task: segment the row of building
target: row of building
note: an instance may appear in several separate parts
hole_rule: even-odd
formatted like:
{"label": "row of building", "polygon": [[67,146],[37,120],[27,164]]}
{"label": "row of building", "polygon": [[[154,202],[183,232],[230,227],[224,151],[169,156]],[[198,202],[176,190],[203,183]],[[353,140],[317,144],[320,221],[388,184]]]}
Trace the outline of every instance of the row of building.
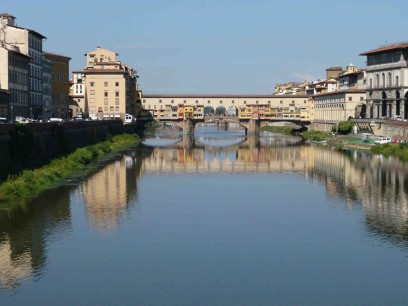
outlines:
{"label": "row of building", "polygon": [[44,51],[43,44],[46,37],[37,31],[28,28],[17,26],[15,17],[4,12],[0,17],[0,117],[4,117],[11,121],[15,121],[17,117],[22,117],[45,121],[52,117],[67,119],[74,116],[92,117],[101,119],[106,118],[125,118],[126,112],[132,115],[141,114],[141,93],[138,87],[137,80],[138,76],[136,70],[117,60],[118,53],[98,47],[96,50],[85,53],[86,63],[84,70],[73,72],[71,80],[69,65],[71,57]]}
{"label": "row of building", "polygon": [[351,64],[344,69],[336,66],[326,69],[326,79],[312,82],[292,82],[276,85],[274,95],[143,95],[138,85],[138,76],[136,70],[118,60],[116,52],[98,47],[92,51],[85,53],[86,61],[84,70],[73,72],[70,79],[69,65],[70,57],[43,51],[43,42],[46,37],[34,30],[17,26],[15,17],[9,14],[0,14],[0,116],[13,120],[18,116],[47,120],[51,117],[60,117],[65,119],[71,116],[82,116],[101,119],[108,118],[124,118],[127,113],[139,118],[154,118],[158,120],[178,120],[184,118],[202,119],[205,115],[237,115],[242,119],[256,118],[276,120],[294,119],[312,122],[316,129],[326,129],[332,125],[350,118],[391,118],[408,120],[408,43],[398,43],[384,46],[359,54],[367,58],[366,67],[360,69]]}

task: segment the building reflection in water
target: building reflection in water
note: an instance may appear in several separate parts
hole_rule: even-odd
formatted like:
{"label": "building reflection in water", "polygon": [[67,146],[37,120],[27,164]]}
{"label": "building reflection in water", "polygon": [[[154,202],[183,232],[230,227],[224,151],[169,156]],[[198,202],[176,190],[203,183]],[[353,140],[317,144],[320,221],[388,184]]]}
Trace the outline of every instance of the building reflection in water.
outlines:
{"label": "building reflection in water", "polygon": [[307,179],[324,184],[329,197],[341,199],[349,209],[363,207],[365,212],[367,230],[372,234],[396,241],[408,242],[408,165],[391,158],[372,156],[365,152],[333,149],[327,146],[302,146],[297,138],[278,138],[246,137],[245,141],[237,140],[238,144],[227,147],[209,145],[212,140],[189,142],[187,147],[182,141],[172,148],[155,148],[153,154],[142,162],[142,171],[145,175],[154,174],[203,173],[211,174],[230,173],[272,172],[291,172],[301,174]]}
{"label": "building reflection in water", "polygon": [[85,200],[89,224],[94,228],[101,231],[111,231],[116,229],[121,219],[125,213],[129,212],[131,205],[135,203],[137,194],[137,181],[141,174],[141,160],[152,153],[152,149],[146,148],[142,150],[127,152],[114,161],[99,170],[84,181],[82,187]]}
{"label": "building reflection in water", "polygon": [[[243,173],[280,173],[291,172],[326,186],[327,196],[340,199],[348,209],[364,209],[366,230],[371,234],[389,241],[407,246],[408,236],[407,226],[408,216],[408,166],[393,159],[374,157],[363,152],[340,151],[326,147],[300,145],[299,138],[277,138],[247,137],[243,140],[237,138],[237,143],[226,146],[211,146],[211,138],[205,143],[186,138],[171,147],[157,148],[142,146],[119,157],[96,172],[81,184],[89,223],[94,228],[104,232],[116,229],[124,216],[137,202],[137,192],[138,181],[142,175],[160,174],[167,175],[194,173],[213,175]],[[40,277],[46,265],[46,242],[58,235],[65,235],[71,228],[70,195],[72,186],[48,191],[21,210],[16,210],[12,215],[0,211],[0,286],[7,289],[15,288],[28,279]]]}
{"label": "building reflection in water", "polygon": [[65,235],[71,228],[71,219],[69,195],[69,188],[60,188],[49,191],[35,199],[22,208],[16,209],[12,212],[6,211],[0,211],[0,286],[4,289],[10,289],[17,288],[23,282],[33,277],[38,279],[42,274],[46,265],[46,243],[51,237],[54,239]]}

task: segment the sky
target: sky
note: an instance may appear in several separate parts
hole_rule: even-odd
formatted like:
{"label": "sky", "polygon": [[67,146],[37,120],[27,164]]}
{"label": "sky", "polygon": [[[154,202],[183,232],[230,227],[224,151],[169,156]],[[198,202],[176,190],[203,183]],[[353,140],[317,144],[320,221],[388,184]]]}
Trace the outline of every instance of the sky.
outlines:
{"label": "sky", "polygon": [[0,0],[0,13],[8,13],[16,17],[18,26],[34,30],[47,37],[42,48],[46,51],[71,57],[70,71],[84,70],[86,62],[85,53],[95,50],[97,46],[118,52],[118,60],[138,70],[139,84],[144,94],[272,94],[276,84],[285,82],[324,79],[328,67],[353,65],[364,69],[366,57],[358,54],[391,43],[408,41],[408,0],[372,1],[337,1],[223,0],[179,0],[120,0],[116,1],[96,0]]}

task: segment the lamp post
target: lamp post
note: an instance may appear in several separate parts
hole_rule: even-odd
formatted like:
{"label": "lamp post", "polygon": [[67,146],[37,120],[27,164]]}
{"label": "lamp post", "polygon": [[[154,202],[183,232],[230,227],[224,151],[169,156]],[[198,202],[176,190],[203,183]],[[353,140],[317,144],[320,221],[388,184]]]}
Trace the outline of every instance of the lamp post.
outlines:
{"label": "lamp post", "polygon": [[10,121],[14,122],[13,117],[13,105],[11,105],[10,108],[11,112]]}

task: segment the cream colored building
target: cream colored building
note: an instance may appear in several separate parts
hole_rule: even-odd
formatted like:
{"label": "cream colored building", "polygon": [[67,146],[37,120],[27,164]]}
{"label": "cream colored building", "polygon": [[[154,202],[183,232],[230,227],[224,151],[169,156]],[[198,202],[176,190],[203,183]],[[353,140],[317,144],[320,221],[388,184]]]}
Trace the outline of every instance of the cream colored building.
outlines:
{"label": "cream colored building", "polygon": [[72,100],[73,104],[75,103],[75,107],[71,108],[74,110],[75,108],[75,111],[73,111],[73,115],[86,115],[85,112],[85,76],[83,71],[73,71],[72,74],[72,78],[70,84],[70,88],[69,95]]}
{"label": "cream colored building", "polygon": [[42,93],[43,91],[42,77],[43,41],[46,37],[35,31],[30,29],[17,26],[15,17],[9,14],[4,13],[0,15],[0,40],[3,44],[17,48],[19,52],[29,57],[29,63],[28,78],[29,90],[28,95],[29,117],[36,119],[42,118],[44,113]]}
{"label": "cream colored building", "polygon": [[138,76],[135,70],[117,60],[117,53],[109,50],[98,47],[97,49],[85,54],[87,58],[87,65],[84,71],[85,81],[85,103],[84,110],[91,117],[102,119],[111,118],[124,119],[126,113],[136,115],[140,107],[137,105],[140,101],[137,80]]}
{"label": "cream colored building", "polygon": [[327,131],[330,131],[332,127],[342,121],[347,121],[349,117],[356,118],[363,117],[365,112],[365,89],[353,89],[349,90],[338,91],[316,95],[313,96],[314,104],[314,119],[312,129]]}
{"label": "cream colored building", "polygon": [[[159,116],[162,111],[174,109],[177,107],[190,105],[198,108],[203,108],[204,115],[227,115],[233,113],[238,114],[238,110],[244,107],[251,106],[262,105],[265,107],[275,109],[286,109],[290,112],[298,112],[301,120],[310,121],[313,119],[313,103],[309,95],[143,95],[142,100],[143,109],[150,111],[153,117],[158,120],[168,120],[169,118]],[[172,119],[177,119],[175,115]]]}

